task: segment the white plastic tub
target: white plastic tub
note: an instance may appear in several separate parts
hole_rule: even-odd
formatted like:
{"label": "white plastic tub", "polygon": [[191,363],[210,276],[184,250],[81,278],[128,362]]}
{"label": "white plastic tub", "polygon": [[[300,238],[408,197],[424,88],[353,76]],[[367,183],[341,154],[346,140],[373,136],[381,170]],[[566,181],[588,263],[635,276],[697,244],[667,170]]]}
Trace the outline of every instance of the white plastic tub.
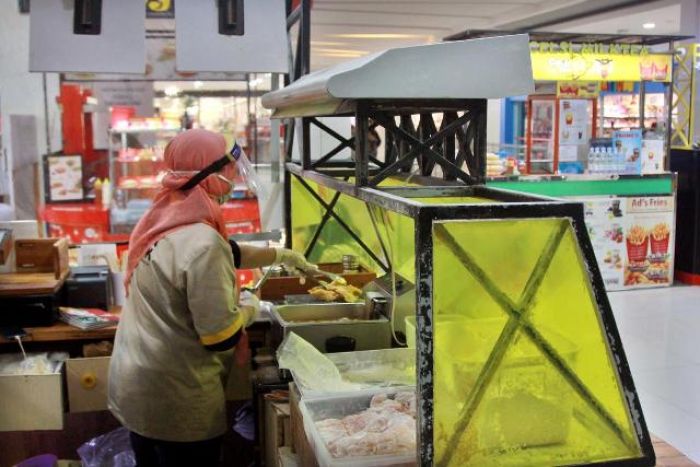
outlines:
{"label": "white plastic tub", "polygon": [[362,391],[349,395],[302,400],[299,406],[303,419],[304,427],[309,443],[315,453],[317,461],[320,467],[370,467],[379,466],[384,467],[417,466],[416,460],[417,450],[389,455],[377,455],[333,457],[321,435],[315,423],[330,418],[340,419],[349,415],[357,414],[368,408],[371,400],[374,395],[383,393],[392,396],[398,392],[415,391],[415,388],[393,388],[389,390]]}

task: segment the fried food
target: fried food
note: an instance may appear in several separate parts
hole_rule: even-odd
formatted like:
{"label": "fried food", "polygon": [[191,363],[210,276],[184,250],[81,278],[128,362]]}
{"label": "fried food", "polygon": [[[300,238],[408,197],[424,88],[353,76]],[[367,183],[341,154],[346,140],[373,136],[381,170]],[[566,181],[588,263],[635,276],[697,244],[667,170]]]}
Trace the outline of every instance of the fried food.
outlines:
{"label": "fried food", "polygon": [[320,300],[328,302],[340,301],[352,303],[360,301],[362,294],[362,290],[349,284],[342,284],[338,281],[334,281],[325,286],[317,286],[309,290],[309,294]]}
{"label": "fried food", "polygon": [[333,302],[337,300],[338,296],[333,290],[328,290],[321,286],[317,286],[309,290],[309,294],[315,298],[322,301],[329,302]]}
{"label": "fried food", "polygon": [[627,235],[627,239],[630,244],[637,245],[641,245],[646,241],[647,233],[643,226],[637,225],[633,225],[630,229]]}
{"label": "fried food", "polygon": [[658,223],[652,228],[651,234],[655,240],[660,241],[665,239],[669,236],[670,232],[668,225],[665,223]]}

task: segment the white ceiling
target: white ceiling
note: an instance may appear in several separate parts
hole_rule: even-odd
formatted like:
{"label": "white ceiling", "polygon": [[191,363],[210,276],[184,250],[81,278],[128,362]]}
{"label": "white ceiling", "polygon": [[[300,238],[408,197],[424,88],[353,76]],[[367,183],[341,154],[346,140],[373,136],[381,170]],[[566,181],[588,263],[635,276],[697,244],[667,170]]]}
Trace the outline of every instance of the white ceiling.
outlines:
{"label": "white ceiling", "polygon": [[[672,4],[663,6],[659,8],[652,8],[645,11],[623,11],[616,15],[598,16],[579,21],[575,23],[567,23],[559,25],[556,30],[566,32],[606,33],[623,34],[648,34],[671,35],[681,33],[681,4]],[[656,26],[652,29],[642,28],[644,23],[652,23]]]}
{"label": "white ceiling", "polygon": [[491,28],[503,23],[522,19],[566,7],[575,4],[585,3],[585,0],[383,0],[314,0],[311,17],[311,50],[312,69],[317,69],[388,48],[429,43],[441,40],[445,36],[471,28]]}
{"label": "white ceiling", "polygon": [[[439,41],[444,37],[468,29],[498,29],[501,25],[528,19],[536,19],[546,14],[563,16],[567,14],[600,8],[601,0],[314,0],[311,12],[311,64],[313,70],[327,67],[345,61],[389,48],[424,44]],[[612,12],[608,12],[578,20],[541,28],[548,31],[626,34],[678,34],[681,29],[681,0],[660,0]],[[172,20],[148,20],[148,29],[173,29]],[[652,21],[657,26],[652,30],[643,29],[642,24]],[[605,0],[611,4],[618,3],[623,0]]]}

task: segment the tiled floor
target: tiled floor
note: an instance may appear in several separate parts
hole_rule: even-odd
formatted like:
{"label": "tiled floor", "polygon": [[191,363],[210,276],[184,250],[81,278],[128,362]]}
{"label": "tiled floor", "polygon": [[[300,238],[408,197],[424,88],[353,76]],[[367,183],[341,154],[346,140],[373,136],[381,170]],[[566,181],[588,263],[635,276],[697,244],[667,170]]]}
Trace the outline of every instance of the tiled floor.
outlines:
{"label": "tiled floor", "polygon": [[609,297],[640,398],[649,430],[682,452],[696,462],[700,463],[700,287],[675,286],[671,288],[609,293]]}

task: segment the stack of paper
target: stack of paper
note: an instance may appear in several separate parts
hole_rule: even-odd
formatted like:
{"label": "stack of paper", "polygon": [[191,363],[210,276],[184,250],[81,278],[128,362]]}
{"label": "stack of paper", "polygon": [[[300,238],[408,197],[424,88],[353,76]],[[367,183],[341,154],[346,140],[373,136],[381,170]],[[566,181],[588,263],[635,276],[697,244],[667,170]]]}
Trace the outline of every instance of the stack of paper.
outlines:
{"label": "stack of paper", "polygon": [[96,308],[85,309],[81,308],[60,307],[59,319],[68,324],[86,330],[98,329],[118,324],[119,316]]}

